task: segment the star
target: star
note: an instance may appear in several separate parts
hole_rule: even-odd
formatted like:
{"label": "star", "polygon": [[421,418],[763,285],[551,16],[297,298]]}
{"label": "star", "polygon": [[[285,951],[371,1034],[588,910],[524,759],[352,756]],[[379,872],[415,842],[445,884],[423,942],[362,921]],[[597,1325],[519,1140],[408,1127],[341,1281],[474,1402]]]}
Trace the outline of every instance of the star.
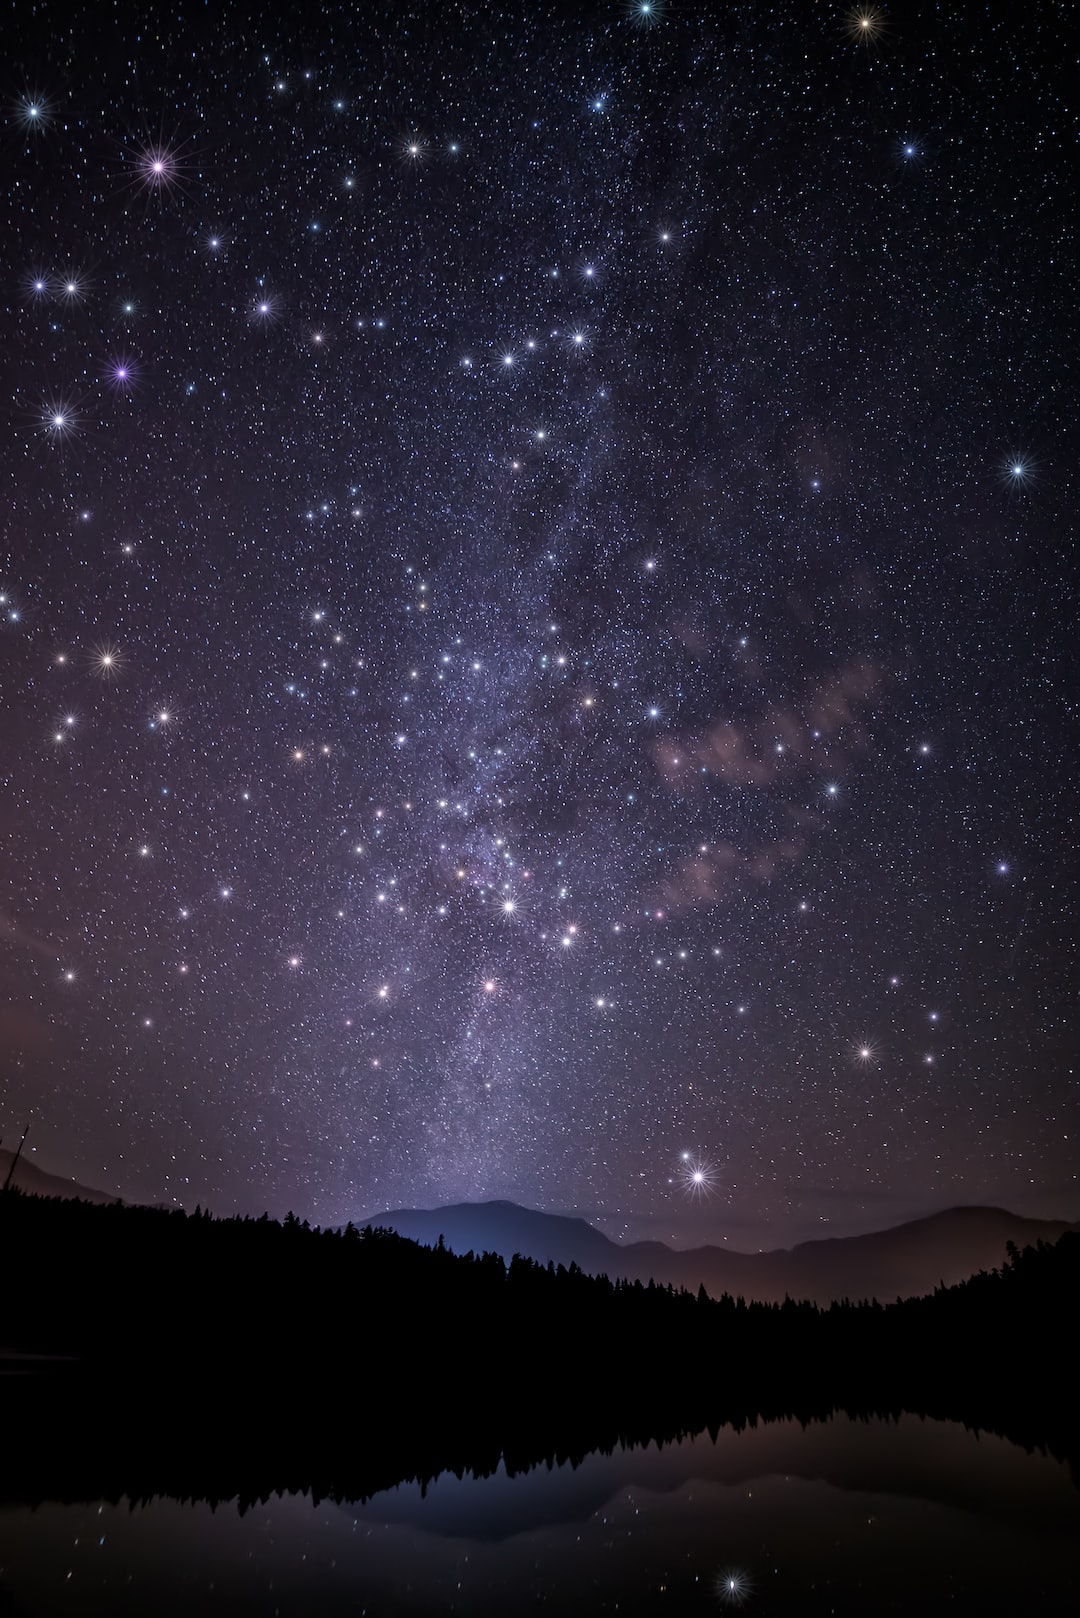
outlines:
{"label": "star", "polygon": [[793,5],[755,30],[732,8],[627,0],[562,28],[497,0],[474,27],[449,10],[435,29],[388,8],[276,17],[253,44],[227,6],[209,31],[183,9],[156,8],[152,28],[109,27],[89,8],[18,8],[0,215],[9,252],[6,520],[0,586],[8,869],[0,919],[10,1028],[48,1030],[16,1077],[20,1108],[52,1121],[42,1164],[66,1177],[99,1162],[120,1196],[340,1225],[383,1208],[501,1199],[562,1213],[583,1205],[618,1238],[790,1248],[828,1213],[829,1236],[864,1234],[875,1206],[932,1214],[945,1197],[1052,1207],[1077,1176],[1069,1033],[1058,1012],[1069,933],[1071,441],[1064,359],[1076,349],[1065,212],[1071,157],[1050,108],[1070,57],[1062,28],[966,29],[963,73],[925,71],[938,39],[852,0],[819,27]]}

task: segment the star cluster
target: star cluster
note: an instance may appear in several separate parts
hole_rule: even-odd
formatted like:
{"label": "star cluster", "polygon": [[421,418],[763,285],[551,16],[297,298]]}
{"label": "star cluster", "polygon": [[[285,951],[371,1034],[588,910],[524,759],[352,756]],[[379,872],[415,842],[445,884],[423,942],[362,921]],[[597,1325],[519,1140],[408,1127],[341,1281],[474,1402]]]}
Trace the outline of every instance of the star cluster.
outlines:
{"label": "star cluster", "polygon": [[1075,586],[1067,523],[1075,449],[1064,358],[1076,344],[1066,158],[1050,131],[1066,118],[1058,11],[957,10],[760,6],[436,7],[328,9],[300,24],[231,6],[219,22],[162,20],[160,40],[43,6],[8,27],[17,90],[5,108],[0,191],[9,273],[4,310],[6,532],[0,542],[2,1133],[30,1118],[42,1161],[134,1197],[339,1219],[386,1207],[492,1195],[590,1215],[614,1235],[729,1236],[734,1245],[865,1226],[966,1199],[1077,1213],[1069,1107],[1075,1068],[1070,702]]}

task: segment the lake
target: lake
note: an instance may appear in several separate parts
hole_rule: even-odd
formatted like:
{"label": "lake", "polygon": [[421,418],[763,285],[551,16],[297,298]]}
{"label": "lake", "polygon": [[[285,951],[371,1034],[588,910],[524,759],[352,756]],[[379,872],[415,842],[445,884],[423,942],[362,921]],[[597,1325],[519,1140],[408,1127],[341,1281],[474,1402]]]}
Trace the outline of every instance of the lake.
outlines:
{"label": "lake", "polygon": [[736,1610],[763,1614],[1051,1614],[1080,1612],[1080,1493],[1066,1465],[993,1436],[911,1416],[864,1422],[837,1416],[807,1425],[786,1421],[617,1452],[512,1476],[442,1476],[426,1488],[405,1484],[357,1504],[278,1495],[243,1512],[233,1503],[154,1501],[6,1507],[0,1510],[0,1618],[172,1618],[237,1618],[386,1618],[399,1614],[705,1614]]}

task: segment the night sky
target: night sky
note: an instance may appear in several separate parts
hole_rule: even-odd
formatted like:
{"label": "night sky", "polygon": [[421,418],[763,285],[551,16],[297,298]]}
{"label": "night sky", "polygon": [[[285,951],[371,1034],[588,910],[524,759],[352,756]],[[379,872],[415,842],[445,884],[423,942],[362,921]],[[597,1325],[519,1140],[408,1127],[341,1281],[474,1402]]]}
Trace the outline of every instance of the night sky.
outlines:
{"label": "night sky", "polygon": [[38,1165],[135,1198],[336,1221],[390,1207],[492,1197],[591,1217],[610,1234],[766,1244],[877,1227],[965,1200],[1076,1218],[1076,859],[1075,284],[1076,38],[1068,5],[671,4],[302,6],[67,7],[19,2],[5,16],[0,188],[3,519],[0,561],[0,1129],[9,1147],[29,1120]]}

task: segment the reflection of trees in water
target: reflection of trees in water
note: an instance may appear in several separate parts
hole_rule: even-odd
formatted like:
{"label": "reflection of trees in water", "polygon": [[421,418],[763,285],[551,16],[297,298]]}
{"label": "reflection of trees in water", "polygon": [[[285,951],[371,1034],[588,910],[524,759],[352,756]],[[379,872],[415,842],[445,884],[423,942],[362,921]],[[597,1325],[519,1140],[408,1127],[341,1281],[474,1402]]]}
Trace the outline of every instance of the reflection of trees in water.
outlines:
{"label": "reflection of trees in water", "polygon": [[309,1491],[317,1498],[361,1500],[403,1481],[428,1482],[443,1471],[490,1476],[502,1462],[509,1474],[619,1448],[794,1416],[805,1423],[845,1409],[857,1417],[911,1412],[954,1420],[1075,1460],[1078,1450],[1068,1306],[1080,1271],[1080,1234],[1012,1256],[1002,1271],[895,1306],[744,1303],[605,1279],[494,1255],[460,1257],[385,1233],[315,1232],[295,1220],[217,1220],[153,1210],[65,1203],[10,1195],[0,1200],[0,1240],[22,1346],[80,1355],[76,1372],[24,1379],[6,1453],[3,1492],[21,1500],[172,1496],[255,1501],[276,1490]]}

